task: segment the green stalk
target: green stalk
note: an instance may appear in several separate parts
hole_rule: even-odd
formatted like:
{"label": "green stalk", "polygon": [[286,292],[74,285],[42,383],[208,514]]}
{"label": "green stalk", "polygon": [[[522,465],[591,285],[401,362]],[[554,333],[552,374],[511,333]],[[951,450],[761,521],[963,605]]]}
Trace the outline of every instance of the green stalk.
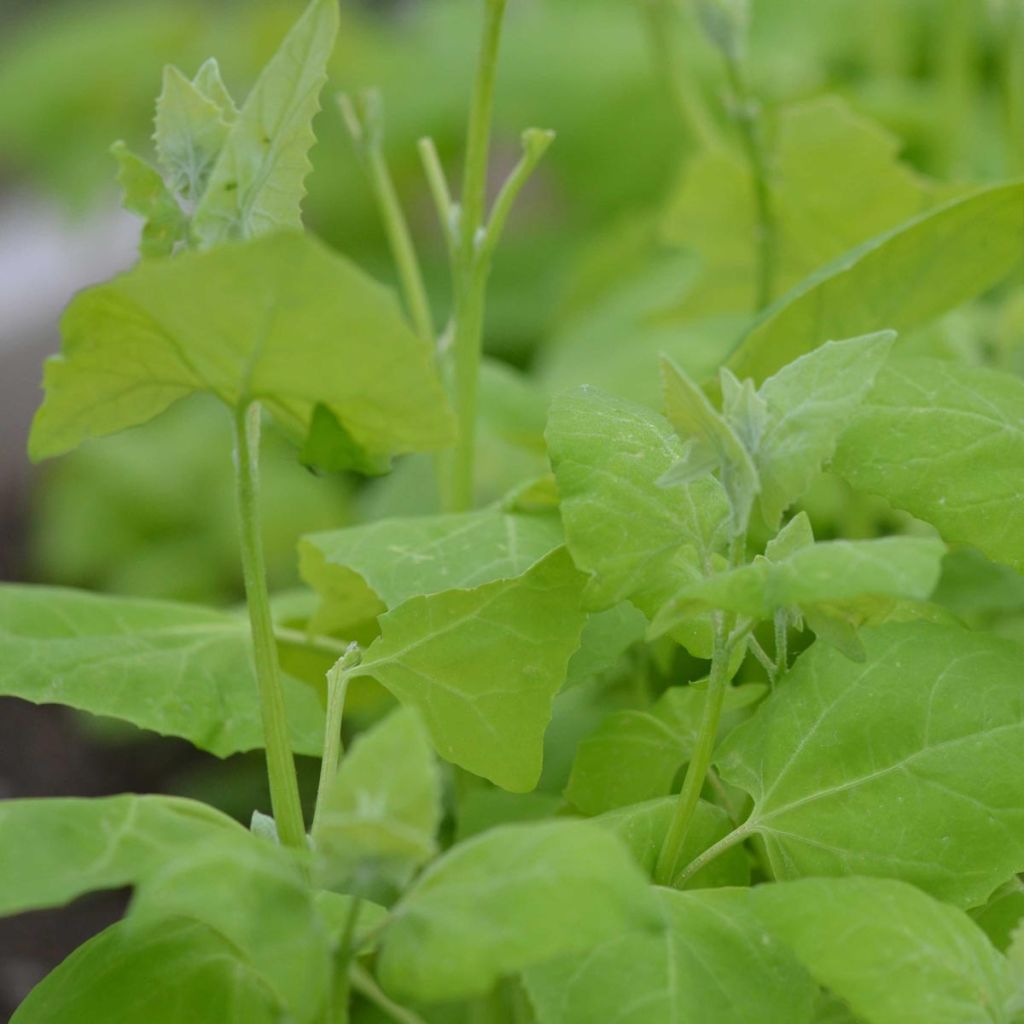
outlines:
{"label": "green stalk", "polygon": [[968,134],[977,86],[976,55],[976,6],[968,0],[946,0],[944,7],[936,21],[941,30],[939,50],[940,62],[939,70],[941,97],[938,108],[941,113],[940,132],[941,157],[944,171],[948,177],[958,172],[968,151]]}
{"label": "green stalk", "polygon": [[780,610],[775,613],[774,619],[775,659],[775,675],[772,681],[786,673],[789,667],[788,650],[788,627],[787,614],[784,610]]}
{"label": "green stalk", "polygon": [[755,291],[755,312],[761,311],[769,305],[773,297],[777,242],[777,233],[769,184],[768,163],[758,102],[751,92],[739,57],[732,48],[723,48],[722,53],[733,98],[734,116],[740,135],[741,143],[752,174],[756,217],[757,269]]}
{"label": "green stalk", "polygon": [[681,887],[700,870],[729,849],[751,836],[753,832],[745,826],[740,826],[731,832],[699,855],[675,877],[672,884],[677,888]]}
{"label": "green stalk", "polygon": [[669,828],[655,867],[654,880],[659,885],[670,885],[676,874],[678,861],[709,769],[717,737],[724,699],[730,680],[729,664],[731,650],[727,643],[728,626],[723,615],[719,614],[716,622],[714,650],[697,742],[690,760]]}
{"label": "green stalk", "polygon": [[283,845],[298,848],[305,848],[305,831],[294,761],[290,745],[274,628],[271,614],[260,528],[259,503],[259,455],[261,412],[258,402],[238,407],[235,416],[235,435],[236,489],[241,548],[241,561],[252,636],[254,664],[259,689],[272,808],[279,838]]}
{"label": "green stalk", "polygon": [[1024,2],[1020,0],[1007,0],[1006,15],[1006,24],[1002,33],[1003,44],[1002,49],[1003,78],[1008,158],[1008,174],[1015,177],[1024,174]]}
{"label": "green stalk", "polygon": [[413,1011],[394,1002],[382,991],[370,973],[357,962],[353,962],[350,972],[352,987],[371,1002],[387,1016],[398,1024],[425,1024],[424,1019]]}
{"label": "green stalk", "polygon": [[435,342],[434,326],[427,292],[412,237],[383,150],[383,118],[378,94],[371,91],[362,96],[361,111],[346,94],[338,94],[337,101],[344,120],[365,168],[398,274],[403,296],[415,330],[422,338],[433,346]]}
{"label": "green stalk", "polygon": [[327,691],[328,695],[324,742],[313,823],[313,833],[316,834],[318,824],[322,817],[327,793],[340,765],[343,750],[341,730],[350,672],[361,660],[361,652],[358,644],[352,643],[327,674]]}
{"label": "green stalk", "polygon": [[506,0],[485,0],[485,13],[481,45],[470,111],[458,233],[457,264],[455,270],[454,386],[458,433],[446,506],[451,512],[471,509],[473,499],[474,469],[479,370],[482,352],[487,264],[480,256],[481,235],[484,223],[491,128],[498,54]]}
{"label": "green stalk", "polygon": [[720,132],[704,101],[698,85],[688,71],[678,45],[678,28],[671,0],[647,0],[643,5],[650,48],[655,69],[672,101],[684,130],[702,149],[717,149],[723,147]]}

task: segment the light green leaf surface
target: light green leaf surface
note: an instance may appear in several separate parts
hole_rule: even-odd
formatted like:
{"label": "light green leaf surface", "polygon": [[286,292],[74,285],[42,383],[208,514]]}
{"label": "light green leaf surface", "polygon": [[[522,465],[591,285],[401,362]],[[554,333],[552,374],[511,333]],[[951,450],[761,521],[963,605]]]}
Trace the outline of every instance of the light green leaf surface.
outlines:
{"label": "light green leaf surface", "polygon": [[616,935],[589,953],[528,969],[525,981],[541,1024],[706,1024],[810,1024],[819,989],[783,944],[768,933],[732,894],[717,892],[683,892],[655,889],[667,927],[662,934],[627,933]]}
{"label": "light green leaf surface", "polygon": [[608,609],[588,615],[581,637],[580,646],[571,658],[568,669],[565,688],[581,685],[617,668],[624,663],[624,657],[632,645],[643,640],[647,627],[646,617],[632,604],[623,602]]}
{"label": "light green leaf surface", "polygon": [[151,1024],[279,1024],[282,1010],[255,971],[224,936],[194,920],[158,921],[145,928],[130,928],[123,922],[116,923],[82,945],[36,986],[11,1017],[11,1024]]}
{"label": "light green leaf surface", "polygon": [[173,797],[123,795],[96,799],[37,799],[7,800],[0,804],[0,916],[62,905],[89,891],[119,888],[137,883],[167,862],[184,857],[201,842],[220,835],[245,840],[247,833],[240,825],[204,804]]}
{"label": "light green leaf surface", "polygon": [[319,1024],[324,1018],[331,979],[333,952],[328,930],[319,913],[304,866],[292,851],[244,833],[239,837],[211,838],[189,850],[188,855],[166,860],[159,869],[143,878],[136,890],[126,919],[129,929],[141,927],[144,934],[162,922],[181,918],[203,922],[226,939],[243,955],[298,1024]]}
{"label": "light green leaf surface", "polygon": [[[10,584],[0,588],[0,693],[41,704],[60,703],[94,714],[115,717],[161,734],[181,737],[219,757],[261,747],[264,743],[257,684],[253,673],[249,624],[243,616],[180,603],[101,596],[75,590]],[[287,675],[283,681],[292,744],[301,753],[318,754],[322,746],[323,712],[314,690]]]}
{"label": "light green leaf surface", "polygon": [[552,700],[564,681],[569,660],[579,644],[585,617],[580,605],[583,581],[564,549],[559,549],[516,578],[409,599],[380,618],[381,636],[371,645],[354,675],[372,675],[401,701],[418,708],[441,756],[512,791],[528,791],[540,777],[544,733],[551,715]]}
{"label": "light green leaf surface", "polygon": [[1021,649],[1011,642],[946,625],[918,622],[889,625],[862,632],[866,661],[858,666],[820,642],[805,653],[753,717],[728,736],[716,757],[722,777],[753,795],[754,808],[742,831],[761,835],[778,879],[856,874],[908,880],[940,899],[965,907],[981,904],[995,888],[1024,866],[1024,679],[1020,673]]}
{"label": "light green leaf surface", "polygon": [[760,558],[740,568],[712,576],[681,592],[667,604],[652,625],[652,636],[669,631],[684,617],[713,607],[731,611],[756,619],[768,619],[780,608],[823,606],[834,608],[853,603],[860,610],[868,610],[872,598],[926,601],[939,580],[945,548],[943,542],[926,538],[891,537],[874,540],[821,542],[802,548],[779,562]]}
{"label": "light green leaf surface", "polygon": [[303,576],[319,593],[322,603],[315,620],[318,628],[333,632],[375,616],[411,598],[453,589],[471,589],[492,581],[515,578],[563,543],[558,516],[510,514],[493,507],[462,514],[385,519],[364,525],[307,535],[300,543],[300,569]]}
{"label": "light green leaf surface", "polygon": [[441,783],[432,748],[418,714],[410,708],[403,707],[358,737],[343,759],[339,771],[327,788],[312,837],[321,858],[321,873],[326,885],[358,895],[391,898],[407,884],[414,870],[434,854],[441,815]]}
{"label": "light green leaf surface", "polygon": [[172,403],[196,391],[210,392],[232,407],[258,398],[285,431],[302,440],[317,403],[325,404],[361,446],[378,453],[439,448],[450,440],[451,422],[428,346],[411,332],[392,294],[357,268],[309,236],[289,232],[147,263],[76,296],[63,317],[63,354],[47,360],[44,382],[46,397],[36,417],[29,442],[30,455],[37,460],[69,451],[88,438],[110,434],[152,419]]}
{"label": "light green leaf surface", "polygon": [[143,218],[144,222],[139,250],[143,256],[163,256],[171,254],[177,244],[186,240],[188,227],[187,218],[156,168],[126,148],[124,142],[117,142],[110,149],[118,164],[118,181],[123,193],[122,204],[126,210]]}
{"label": "light green leaf surface", "polygon": [[221,76],[219,65],[216,58],[210,57],[203,62],[193,79],[192,83],[204,97],[216,105],[224,121],[230,125],[237,120],[239,112],[231,95]]}
{"label": "light green leaf surface", "polygon": [[[684,582],[697,576],[694,550],[712,551],[729,512],[720,486],[711,478],[685,487],[661,488],[659,478],[683,456],[683,445],[663,418],[639,405],[584,387],[554,398],[547,430],[548,446],[561,497],[561,510],[567,545],[578,567],[592,575],[585,594],[589,608],[608,608],[628,598],[649,616]],[[706,653],[710,636],[710,624],[702,623],[689,639]]]}
{"label": "light green leaf surface", "polygon": [[884,332],[841,342],[830,342],[796,360],[765,381],[759,392],[767,407],[767,418],[755,458],[761,486],[760,505],[764,519],[769,528],[776,529],[784,510],[804,494],[824,464],[833,456],[838,438],[853,418],[889,354],[895,334]]}
{"label": "light green leaf surface", "polygon": [[720,478],[732,510],[732,532],[737,535],[746,532],[752,502],[760,491],[760,481],[748,447],[743,443],[731,424],[713,407],[701,388],[673,361],[665,357],[660,362],[666,416],[683,441],[697,446],[702,451],[713,455],[718,464]]}
{"label": "light green leaf surface", "polygon": [[1007,964],[965,912],[938,902],[908,884],[889,880],[852,878],[844,879],[814,879],[758,887],[745,896],[766,929],[791,948],[815,979],[843,999],[866,1024],[1006,1024],[1011,1020],[1006,1010],[1011,988]]}
{"label": "light green leaf surface", "polygon": [[1007,275],[1020,260],[1020,226],[1024,213],[1024,184],[1007,184],[989,187],[943,205],[864,243],[813,274],[769,308],[751,329],[727,362],[738,377],[751,377],[759,382],[830,338],[849,338],[885,329],[903,332],[924,324],[986,290]]}
{"label": "light green leaf surface", "polygon": [[947,541],[971,544],[993,559],[1024,571],[1024,381],[997,371],[923,358],[894,358],[882,373],[854,423],[841,440],[833,468],[858,489],[883,495],[890,503],[932,523]]}
{"label": "light green leaf surface", "polygon": [[383,937],[378,970],[383,985],[397,996],[432,1002],[483,995],[501,977],[564,954],[583,951],[620,933],[660,931],[661,921],[652,892],[623,845],[606,831],[586,822],[556,821],[499,827],[459,845],[430,867],[400,902]]}
{"label": "light green leaf surface", "polygon": [[[678,801],[676,797],[663,797],[623,807],[592,818],[593,823],[612,832],[628,847],[634,858],[651,879]],[[732,821],[724,810],[716,805],[700,800],[697,805],[679,856],[680,863],[689,863],[732,830]],[[747,886],[750,881],[750,863],[747,853],[742,847],[734,846],[693,874],[682,888],[689,889],[703,889],[727,886]]]}
{"label": "light green leaf surface", "polygon": [[154,141],[158,158],[169,179],[170,189],[195,202],[203,195],[211,170],[229,133],[229,125],[219,104],[206,96],[196,84],[190,81],[172,64],[164,68],[162,91],[156,102]]}
{"label": "light green leaf surface", "polygon": [[[840,97],[828,96],[788,105],[779,112],[769,185],[776,239],[774,282],[776,293],[790,289],[811,272],[861,242],[923,211],[931,196],[925,181],[897,159],[901,142],[876,123],[854,112]],[[704,271],[689,305],[695,311],[752,309],[755,302],[758,218],[750,169],[736,153],[722,149],[701,152],[688,163],[683,181],[672,198],[662,227],[668,241],[697,250]]]}
{"label": "light green leaf surface", "polygon": [[[631,709],[612,712],[598,729],[579,744],[565,796],[584,814],[591,815],[669,794],[679,770],[689,759],[697,739],[706,691],[692,687],[675,687],[668,690],[649,711]],[[752,705],[764,695],[766,689],[758,684],[729,688],[724,701],[719,736],[723,737],[748,714]]]}
{"label": "light green leaf surface", "polygon": [[336,0],[313,0],[256,81],[231,129],[211,171],[207,188],[196,209],[192,224],[193,234],[205,248],[231,238],[250,238],[281,227],[300,227],[305,178],[311,169],[308,154],[316,140],[311,123],[319,108],[319,95],[327,76],[327,63],[334,46],[339,16]]}

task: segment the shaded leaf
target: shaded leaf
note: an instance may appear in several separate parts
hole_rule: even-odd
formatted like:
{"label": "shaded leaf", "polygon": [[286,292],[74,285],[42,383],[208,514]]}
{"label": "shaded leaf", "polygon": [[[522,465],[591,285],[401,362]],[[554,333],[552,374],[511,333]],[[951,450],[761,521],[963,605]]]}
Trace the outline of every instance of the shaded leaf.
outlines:
{"label": "shaded leaf", "polygon": [[126,148],[123,142],[117,142],[110,149],[118,164],[118,180],[123,192],[122,202],[125,209],[142,217],[144,222],[139,252],[145,257],[170,255],[178,244],[186,241],[188,226],[187,218],[156,169]]}

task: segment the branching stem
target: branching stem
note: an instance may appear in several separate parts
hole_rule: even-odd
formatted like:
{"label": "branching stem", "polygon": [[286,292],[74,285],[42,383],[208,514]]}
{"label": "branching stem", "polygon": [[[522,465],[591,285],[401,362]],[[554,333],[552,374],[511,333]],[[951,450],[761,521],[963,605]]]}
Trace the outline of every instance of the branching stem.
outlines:
{"label": "branching stem", "polygon": [[260,530],[259,499],[259,455],[261,412],[259,403],[254,402],[238,407],[235,416],[235,457],[237,506],[240,534],[241,561],[252,636],[254,664],[259,690],[272,808],[279,837],[283,845],[299,848],[305,847],[305,832],[294,761],[290,745],[278,656],[270,605]]}

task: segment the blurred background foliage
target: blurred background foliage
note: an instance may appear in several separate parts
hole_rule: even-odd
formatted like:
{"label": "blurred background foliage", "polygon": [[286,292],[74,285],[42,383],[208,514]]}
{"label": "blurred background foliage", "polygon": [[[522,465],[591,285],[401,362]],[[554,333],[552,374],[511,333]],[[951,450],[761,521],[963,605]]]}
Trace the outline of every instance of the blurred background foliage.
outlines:
{"label": "blurred background foliage", "polygon": [[[581,381],[657,405],[656,354],[666,349],[697,377],[712,375],[754,315],[754,219],[750,176],[742,157],[721,60],[700,33],[688,0],[511,0],[499,76],[494,179],[497,184],[519,156],[519,132],[532,124],[559,135],[516,210],[494,267],[488,306],[478,499],[489,502],[544,471],[545,396]],[[1024,174],[1024,2],[1006,0],[753,0],[748,63],[751,90],[763,112],[772,194],[781,224],[777,295],[839,253],[974,185]],[[216,55],[229,88],[242,96],[302,6],[301,0],[20,0],[0,8],[0,286],[22,260],[36,222],[55,223],[83,268],[65,281],[44,263],[38,271],[60,295],[133,261],[135,222],[119,211],[110,146],[117,138],[148,154],[153,104],[167,62],[191,75],[208,55]],[[241,595],[232,500],[228,417],[207,402],[191,401],[144,427],[88,446],[30,476],[23,472],[25,435],[43,357],[59,344],[55,312],[44,304],[30,327],[0,328],[0,420],[4,463],[1,567],[8,576],[130,594],[232,605]],[[395,282],[386,239],[363,172],[330,94],[379,87],[386,108],[385,152],[414,232],[439,326],[449,305],[446,255],[415,144],[432,135],[453,182],[458,176],[480,12],[474,0],[346,0],[304,209],[309,227],[382,280]],[[0,796],[157,789],[202,797],[239,814],[263,798],[260,758],[240,757],[221,765],[169,741],[141,741],[123,728],[63,715],[56,726],[5,701],[0,722]],[[314,476],[301,467],[285,440],[269,434],[265,459],[264,514],[270,574],[278,591],[297,587],[296,538],[303,532],[436,508],[429,462],[410,458],[381,480]],[[461,829],[479,830],[495,820],[546,813],[559,802],[577,741],[639,690],[654,695],[678,669],[671,651],[636,647],[602,678],[559,697],[541,793],[520,798],[477,787],[462,794]],[[1024,372],[1024,287],[1014,281],[899,343],[942,358]],[[937,600],[966,621],[1024,638],[1024,580],[972,551],[951,551]],[[819,536],[864,536],[915,528],[907,517],[824,476],[805,502]],[[61,943],[48,932],[46,952],[14,951],[36,973],[59,955]],[[129,225],[125,230],[69,241],[96,222]],[[4,210],[28,210],[4,241]],[[6,303],[16,309],[33,298],[10,283]],[[697,133],[687,105],[705,112],[705,128]],[[23,989],[29,976],[6,981],[12,993]]]}

